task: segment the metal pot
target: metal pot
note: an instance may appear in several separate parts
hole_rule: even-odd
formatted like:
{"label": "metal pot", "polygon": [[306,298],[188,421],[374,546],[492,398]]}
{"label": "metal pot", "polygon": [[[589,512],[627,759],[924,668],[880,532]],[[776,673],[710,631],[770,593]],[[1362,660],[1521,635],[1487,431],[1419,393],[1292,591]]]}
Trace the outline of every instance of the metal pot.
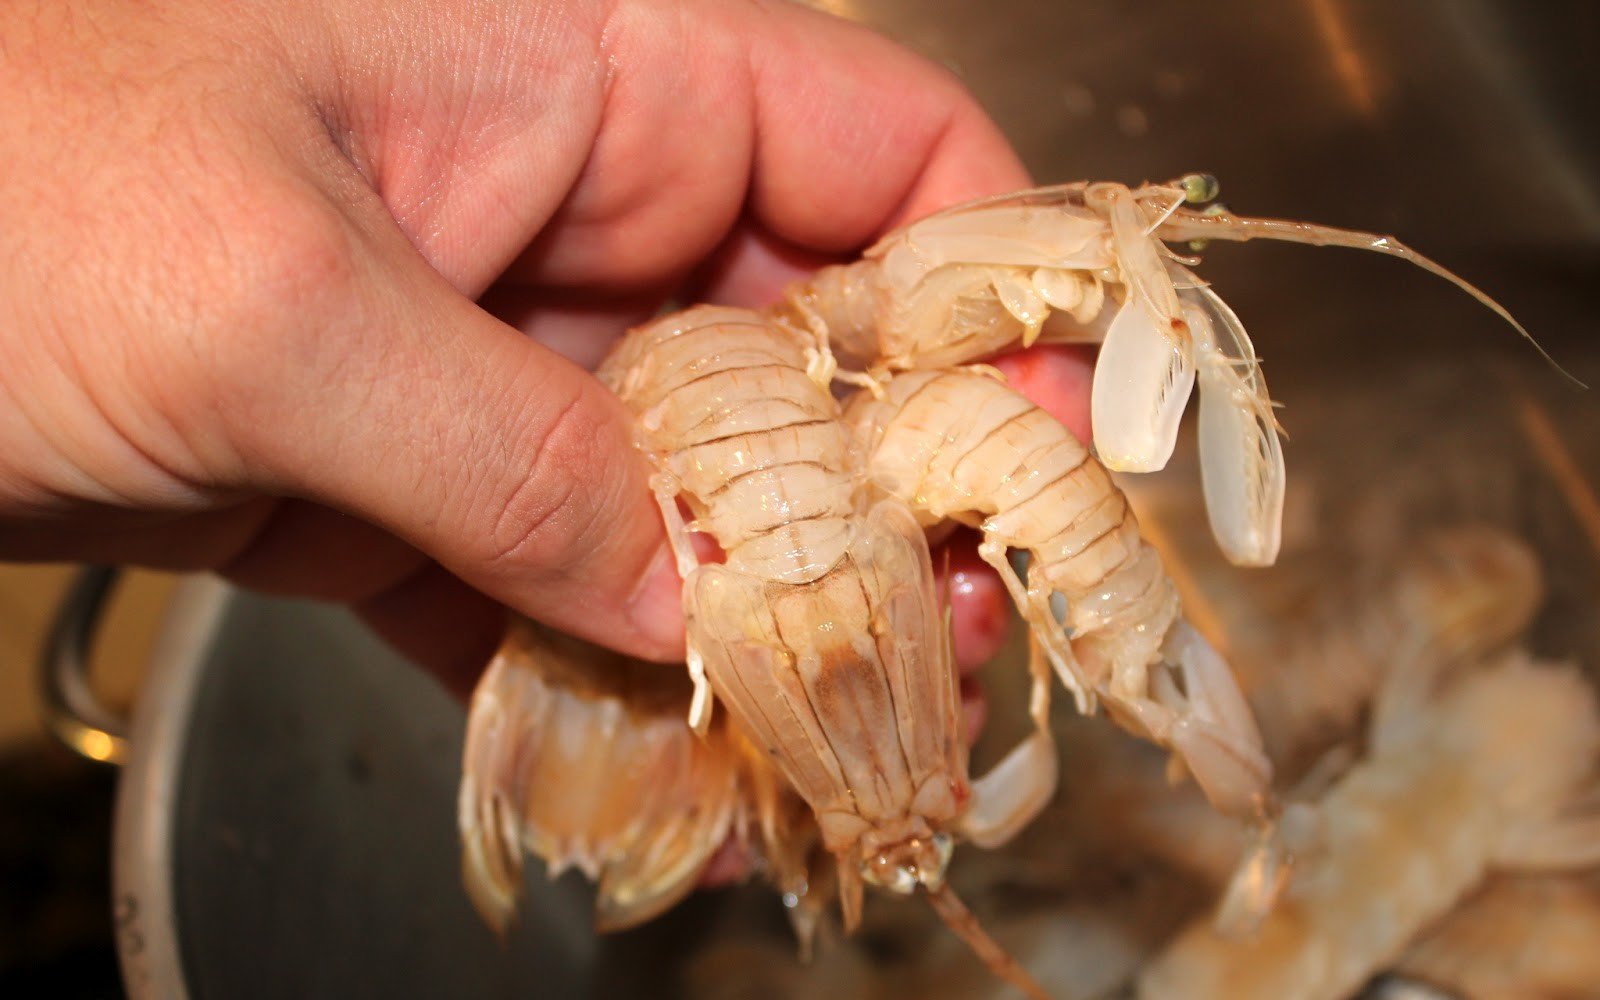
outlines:
{"label": "metal pot", "polygon": [[129,996],[141,998],[418,996],[495,997],[661,996],[662,957],[691,955],[710,914],[749,909],[747,923],[769,925],[775,937],[786,930],[769,894],[752,888],[689,901],[673,920],[602,940],[591,931],[592,895],[580,876],[549,882],[534,874],[516,929],[499,942],[473,911],[461,886],[455,805],[465,715],[461,705],[376,639],[348,612],[308,602],[264,598],[203,577],[178,589],[129,730],[89,702],[82,666],[112,574],[88,570],[64,605],[45,665],[57,729],[81,751],[126,752],[116,805],[113,851],[113,904],[118,946]]}
{"label": "metal pot", "polygon": [[[1245,0],[1098,5],[1010,0],[973,5],[944,0],[837,0],[819,5],[866,21],[952,66],[997,118],[1040,180],[1163,178],[1199,168],[1219,175],[1231,208],[1397,233],[1499,295],[1569,370],[1593,385],[1600,377],[1591,298],[1600,262],[1600,136],[1589,103],[1600,9],[1591,4],[1438,0],[1400,5],[1317,0],[1269,6]],[[116,914],[124,971],[134,996],[671,996],[675,968],[731,909],[750,922],[779,921],[764,893],[697,898],[645,930],[602,942],[588,932],[586,889],[566,880],[537,891],[516,933],[502,946],[481,927],[459,888],[453,806],[463,719],[460,707],[337,610],[243,594],[206,580],[184,588],[134,719],[116,816]],[[1600,425],[1592,396],[1572,391],[1494,319],[1445,285],[1395,263],[1343,252],[1250,246],[1217,248],[1205,271],[1253,327],[1290,432],[1291,520],[1285,556],[1311,560],[1400,544],[1419,522],[1478,516],[1518,529],[1541,549],[1552,577],[1552,606],[1534,635],[1540,651],[1592,659],[1600,648],[1595,561],[1581,540],[1600,548],[1600,523],[1585,508],[1584,478],[1600,468]],[[69,681],[58,695],[104,757],[121,744]],[[1158,496],[1198,495],[1198,480],[1181,456],[1158,483]],[[75,606],[63,636],[80,634],[91,600]],[[62,638],[57,665],[72,667],[74,643]]]}

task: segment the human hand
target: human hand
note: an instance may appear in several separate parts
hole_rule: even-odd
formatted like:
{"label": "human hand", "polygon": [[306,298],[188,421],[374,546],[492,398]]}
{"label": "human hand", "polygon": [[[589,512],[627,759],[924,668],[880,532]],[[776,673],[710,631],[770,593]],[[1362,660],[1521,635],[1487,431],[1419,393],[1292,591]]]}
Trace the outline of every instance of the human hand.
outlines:
{"label": "human hand", "polygon": [[[1003,138],[951,77],[866,31],[795,6],[737,2],[357,3],[231,5],[70,0],[0,8],[0,150],[10,166],[0,181],[7,251],[0,270],[0,557],[74,559],[217,571],[250,587],[344,601],[413,657],[461,685],[481,668],[502,627],[499,603],[628,653],[681,658],[680,588],[620,405],[584,370],[619,332],[669,298],[761,305],[791,278],[939,205],[1028,182]],[[976,569],[953,593],[963,662],[992,655],[1004,594]]]}

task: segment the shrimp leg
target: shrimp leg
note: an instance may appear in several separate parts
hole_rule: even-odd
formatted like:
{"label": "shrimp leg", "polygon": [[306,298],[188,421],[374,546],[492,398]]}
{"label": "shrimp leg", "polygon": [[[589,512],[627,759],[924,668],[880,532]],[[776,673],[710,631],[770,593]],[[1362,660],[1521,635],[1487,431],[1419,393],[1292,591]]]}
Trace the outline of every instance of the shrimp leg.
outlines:
{"label": "shrimp leg", "polygon": [[1162,667],[1151,674],[1148,694],[1111,692],[1106,698],[1109,711],[1129,714],[1155,742],[1172,746],[1189,766],[1210,800],[1231,815],[1250,815],[1264,810],[1263,791],[1270,778],[1270,765],[1264,753],[1258,727],[1226,663],[1201,634],[1183,620],[1173,623],[1164,646]]}
{"label": "shrimp leg", "polygon": [[[681,488],[675,477],[663,472],[652,476],[650,483],[676,563],[680,579],[688,581],[700,565],[689,538],[690,531],[678,507],[678,498]],[[686,669],[693,684],[693,692],[688,713],[688,724],[697,734],[704,735],[709,725],[714,704],[714,696],[706,673],[704,657],[693,636],[686,636]]]}
{"label": "shrimp leg", "polygon": [[1004,584],[1013,602],[1034,629],[1031,640],[1033,654],[1045,656],[1066,688],[1072,693],[1079,711],[1087,715],[1094,710],[1095,700],[1089,682],[1065,638],[1045,620],[1051,615],[1048,596],[1031,591],[1019,578],[1009,559],[1007,546],[995,538],[987,537],[978,546],[979,557],[994,569]]}
{"label": "shrimp leg", "polygon": [[986,774],[972,782],[973,803],[961,820],[959,832],[978,847],[991,848],[1003,845],[1030,823],[1048,803],[1058,784],[1058,768],[1056,746],[1049,723],[1051,667],[1043,647],[1030,636],[1030,672],[1032,676],[1029,711],[1036,730],[1015,747]]}

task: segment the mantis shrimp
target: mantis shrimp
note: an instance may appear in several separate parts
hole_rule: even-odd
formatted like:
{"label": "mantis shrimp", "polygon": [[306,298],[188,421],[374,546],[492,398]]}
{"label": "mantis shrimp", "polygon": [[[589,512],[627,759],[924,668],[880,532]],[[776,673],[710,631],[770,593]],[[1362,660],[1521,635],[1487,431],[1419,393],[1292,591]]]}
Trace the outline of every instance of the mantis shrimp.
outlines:
{"label": "mantis shrimp", "polygon": [[[963,520],[983,532],[979,553],[1000,575],[1018,606],[1033,620],[1048,619],[1058,627],[1033,632],[1035,656],[1042,650],[1083,705],[1094,697],[1104,701],[1115,719],[1138,734],[1175,748],[1215,804],[1234,816],[1262,810],[1270,771],[1253,718],[1226,665],[1198,632],[1180,620],[1177,596],[1153,548],[1141,540],[1129,503],[1084,446],[1053,418],[993,377],[974,371],[913,372],[892,380],[882,398],[858,395],[847,413],[870,485],[912,504],[930,521]],[[1048,706],[1048,677],[1036,667],[1033,700],[1036,719]],[[1020,548],[1031,556],[1027,586],[1012,569],[1006,553]],[[1181,684],[1165,672],[1150,673],[1151,664],[1178,667]]]}
{"label": "mantis shrimp", "polygon": [[948,368],[1039,341],[1100,343],[1090,398],[1095,452],[1112,471],[1143,472],[1163,469],[1174,448],[1180,418],[1198,381],[1202,486],[1213,533],[1226,556],[1239,565],[1270,565],[1280,549],[1285,470],[1277,420],[1254,347],[1236,313],[1192,270],[1199,260],[1179,255],[1166,245],[1265,239],[1362,249],[1400,258],[1452,282],[1507,322],[1544,355],[1532,337],[1502,306],[1454,273],[1391,237],[1299,222],[1237,216],[1216,202],[1220,187],[1210,175],[1190,174],[1169,183],[1129,187],[1111,182],[1077,182],[988,198],[945,209],[885,236],[855,263],[830,267],[789,291],[785,308],[824,333],[843,362],[861,369],[854,380],[869,384],[903,370]]}
{"label": "mantis shrimp", "polygon": [[[856,264],[822,271],[767,312],[701,305],[628,332],[597,372],[636,419],[637,445],[655,467],[652,486],[685,589],[689,730],[711,741],[713,702],[726,704],[730,737],[808,806],[822,852],[835,859],[837,892],[847,929],[858,922],[864,884],[907,895],[922,890],[943,919],[999,974],[1034,997],[1044,994],[978,926],[946,884],[945,871],[957,837],[988,847],[1004,843],[1043,809],[1055,787],[1057,762],[1047,722],[1051,667],[1085,712],[1103,703],[1114,722],[1175,751],[1216,807],[1269,825],[1271,773],[1256,726],[1225,662],[1182,617],[1174,589],[1106,469],[1151,470],[1165,463],[1190,386],[1199,378],[1205,493],[1215,535],[1233,561],[1269,564],[1277,552],[1284,472],[1276,424],[1253,350],[1236,316],[1162,241],[1264,237],[1359,246],[1399,255],[1465,285],[1428,260],[1385,238],[1195,210],[1215,194],[1193,178],[1168,186],[1064,185],[953,208],[889,235]],[[969,778],[948,636],[940,621],[925,530],[952,519],[984,532],[982,551],[1032,628],[1032,733],[981,779]],[[1052,419],[994,377],[955,367],[1011,345],[1074,339],[1103,340],[1093,397],[1096,457]],[[474,863],[503,885],[516,833],[497,809],[463,793],[462,822],[499,830]],[[672,902],[699,853],[687,851],[649,879],[648,903],[621,907],[628,918]],[[524,725],[530,713],[502,689],[506,713],[484,712],[482,727]],[[468,754],[467,768],[516,768],[517,752]],[[714,539],[723,561],[701,559],[694,535]],[[1030,554],[1026,583],[1007,562],[1012,549]],[[847,407],[833,394],[835,380],[861,387]],[[702,817],[701,843],[730,824]],[[627,845],[610,865],[638,865]],[[612,869],[576,852],[604,880]],[[515,788],[519,776],[474,787]]]}
{"label": "mantis shrimp", "polygon": [[[685,584],[689,673],[696,687],[687,722],[702,733],[709,725],[713,684],[744,735],[767,756],[812,809],[826,850],[837,859],[838,890],[847,928],[858,923],[864,882],[907,895],[921,887],[943,918],[1002,974],[1036,997],[1043,993],[988,939],[944,883],[955,833],[985,842],[1037,811],[1039,788],[1054,785],[1053,756],[1044,770],[1001,766],[992,781],[970,782],[959,727],[959,698],[948,640],[940,628],[926,539],[909,509],[892,497],[865,504],[850,469],[844,426],[807,333],[747,311],[701,307],[637,328],[623,339],[599,373],[637,417],[641,447],[657,467],[654,487]],[[726,562],[701,565],[688,536],[693,529],[712,535]],[[685,523],[677,505],[683,496],[695,519]]]}
{"label": "mantis shrimp", "polygon": [[[1372,700],[1364,755],[1338,744],[1301,778],[1283,819],[1298,868],[1279,905],[1248,940],[1228,940],[1197,922],[1144,975],[1142,995],[1153,998],[1222,995],[1287,997],[1341,997],[1390,966],[1443,979],[1459,973],[1486,979],[1494,964],[1440,934],[1485,938],[1483,911],[1514,907],[1523,889],[1493,881],[1482,900],[1457,905],[1487,874],[1507,870],[1568,871],[1600,863],[1600,829],[1592,815],[1594,767],[1600,760],[1600,718],[1593,692],[1576,671],[1507,651],[1533,618],[1543,588],[1539,566],[1525,545],[1497,531],[1476,525],[1430,533],[1378,591],[1356,607],[1339,607],[1339,629],[1310,629],[1285,649],[1285,672],[1268,676],[1250,698],[1265,719],[1276,720],[1276,756],[1280,763],[1326,747],[1328,736],[1361,742],[1355,725],[1359,710]],[[1149,792],[1147,809],[1132,813],[1132,837],[1219,885],[1244,845],[1191,804],[1182,815]],[[1584,919],[1585,892],[1552,888],[1549,893]],[[1500,967],[1501,982],[1517,973]],[[1216,848],[1196,854],[1196,843]]]}

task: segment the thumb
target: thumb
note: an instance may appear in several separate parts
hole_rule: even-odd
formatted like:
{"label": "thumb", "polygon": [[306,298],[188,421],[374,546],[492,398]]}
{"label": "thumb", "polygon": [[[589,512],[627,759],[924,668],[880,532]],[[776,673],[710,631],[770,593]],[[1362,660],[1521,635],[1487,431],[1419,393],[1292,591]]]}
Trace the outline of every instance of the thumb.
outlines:
{"label": "thumb", "polygon": [[318,316],[316,328],[288,332],[256,354],[277,376],[250,365],[235,378],[249,388],[230,400],[233,445],[252,467],[272,477],[267,488],[316,500],[369,520],[419,548],[475,589],[557,628],[635,655],[667,660],[683,655],[680,586],[648,484],[649,466],[633,445],[631,419],[619,401],[589,373],[495,319],[451,287],[407,245],[375,254],[331,253],[337,264],[300,272],[324,275],[297,304],[300,316]]}

